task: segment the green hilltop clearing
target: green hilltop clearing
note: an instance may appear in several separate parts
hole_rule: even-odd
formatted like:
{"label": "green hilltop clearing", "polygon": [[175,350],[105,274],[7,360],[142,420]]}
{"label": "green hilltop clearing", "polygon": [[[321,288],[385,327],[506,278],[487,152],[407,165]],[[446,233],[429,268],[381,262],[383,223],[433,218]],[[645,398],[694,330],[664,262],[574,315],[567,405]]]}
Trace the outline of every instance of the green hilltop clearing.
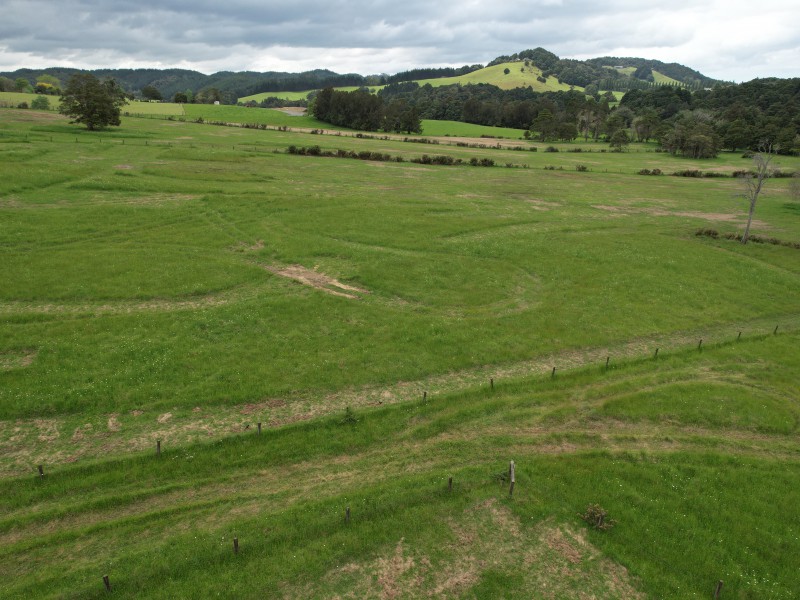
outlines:
{"label": "green hilltop clearing", "polygon": [[[555,77],[549,76],[544,83],[537,79],[542,76],[542,70],[531,64],[526,64],[522,61],[515,62],[503,63],[480,69],[462,76],[416,80],[420,86],[428,84],[437,87],[452,85],[490,84],[506,90],[522,87],[531,87],[535,92],[562,91],[573,89],[581,90],[582,88],[559,83]],[[275,97],[287,100],[298,100],[305,99],[312,90],[301,92],[265,92],[239,98],[239,102],[245,103],[250,101],[259,102],[269,97]],[[342,91],[354,91],[357,87],[348,87],[336,88]],[[376,91],[384,86],[369,86],[369,90]]]}
{"label": "green hilltop clearing", "polygon": [[[754,217],[755,241],[745,246],[725,236],[742,232],[747,210],[735,172],[753,165],[738,152],[699,161],[659,152],[654,144],[633,144],[621,154],[598,142],[544,143],[523,140],[519,130],[501,131],[454,122],[423,123],[427,137],[408,138],[340,130],[277,111],[226,106],[134,103],[118,128],[88,132],[54,112],[0,108],[0,597],[5,598],[551,598],[711,598],[722,581],[721,599],[792,599],[800,588],[796,559],[800,552],[800,351],[800,209],[789,178],[769,178]],[[780,170],[800,172],[800,157],[778,156]],[[670,174],[694,169],[716,176],[678,177]],[[147,115],[152,106],[186,112]]]}

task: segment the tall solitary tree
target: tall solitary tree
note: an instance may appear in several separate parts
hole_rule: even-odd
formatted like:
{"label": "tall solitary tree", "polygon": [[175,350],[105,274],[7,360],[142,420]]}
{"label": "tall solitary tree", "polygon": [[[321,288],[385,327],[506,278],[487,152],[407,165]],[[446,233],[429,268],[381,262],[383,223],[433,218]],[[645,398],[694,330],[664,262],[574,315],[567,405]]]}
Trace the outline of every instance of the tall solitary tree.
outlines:
{"label": "tall solitary tree", "polygon": [[761,142],[759,146],[758,152],[753,154],[753,161],[754,171],[746,174],[742,177],[744,189],[743,195],[749,204],[749,208],[747,224],[741,242],[742,244],[746,244],[748,240],[753,216],[758,198],[761,192],[766,179],[770,176],[771,172],[770,164],[779,148],[768,142]]}
{"label": "tall solitary tree", "polygon": [[78,73],[72,76],[62,96],[59,112],[73,118],[72,123],[84,123],[89,130],[101,129],[109,125],[120,126],[120,109],[126,102],[126,96],[115,80],[111,79],[101,81],[91,74],[85,73]]}
{"label": "tall solitary tree", "polygon": [[148,100],[155,100],[160,101],[164,99],[160,91],[155,87],[151,85],[146,85],[141,89],[141,93],[144,98]]}

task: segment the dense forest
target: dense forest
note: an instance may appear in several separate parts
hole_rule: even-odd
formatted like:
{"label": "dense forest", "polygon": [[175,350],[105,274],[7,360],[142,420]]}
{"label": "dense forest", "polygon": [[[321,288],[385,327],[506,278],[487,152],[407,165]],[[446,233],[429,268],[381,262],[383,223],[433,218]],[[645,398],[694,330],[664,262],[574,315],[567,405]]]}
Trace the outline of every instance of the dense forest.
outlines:
{"label": "dense forest", "polygon": [[34,86],[36,80],[43,75],[54,76],[65,84],[74,73],[89,72],[100,78],[114,78],[125,91],[137,97],[144,97],[141,91],[148,87],[156,88],[162,98],[171,100],[178,92],[202,101],[219,101],[224,104],[235,104],[239,97],[263,92],[302,91],[331,87],[367,85],[369,79],[357,74],[339,74],[322,69],[299,73],[271,72],[260,73],[252,72],[219,72],[209,75],[195,71],[179,69],[101,69],[88,71],[66,68],[49,68],[45,69],[22,69],[12,72],[0,73],[0,77],[13,82],[22,77]]}
{"label": "dense forest", "polygon": [[313,102],[310,110],[318,119],[338,125],[368,130],[402,130],[383,124],[380,111],[390,106],[401,107],[403,111],[412,111],[421,119],[453,120],[492,126],[500,126],[526,130],[527,136],[543,141],[568,141],[576,139],[658,141],[666,151],[694,158],[714,157],[723,149],[736,150],[754,149],[765,140],[779,147],[781,153],[794,154],[800,153],[800,79],[762,79],[739,85],[723,86],[691,93],[688,89],[670,86],[627,92],[617,106],[615,95],[608,93],[591,96],[576,90],[570,91],[537,93],[528,88],[504,90],[488,84],[436,87],[409,82],[392,83],[373,95],[365,89],[349,93],[326,90]]}

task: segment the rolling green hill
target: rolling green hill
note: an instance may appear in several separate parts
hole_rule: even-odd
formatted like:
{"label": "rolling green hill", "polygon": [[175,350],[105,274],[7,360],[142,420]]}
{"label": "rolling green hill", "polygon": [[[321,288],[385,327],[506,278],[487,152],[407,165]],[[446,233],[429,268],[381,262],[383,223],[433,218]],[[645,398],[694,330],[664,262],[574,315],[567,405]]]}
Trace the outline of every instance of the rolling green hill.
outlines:
{"label": "rolling green hill", "polygon": [[[506,90],[523,87],[531,87],[535,92],[556,91],[564,91],[572,89],[583,89],[559,83],[555,77],[549,76],[544,83],[537,79],[542,76],[542,70],[532,65],[526,65],[522,62],[511,62],[490,66],[462,76],[431,79],[415,80],[420,86],[428,84],[437,87],[452,85],[490,84]],[[302,92],[267,92],[239,98],[239,102],[244,103],[251,101],[259,102],[268,97],[276,97],[290,100],[305,99],[312,90]],[[342,91],[351,91],[358,88],[352,87],[338,88]],[[384,86],[368,86],[370,90],[377,91]],[[507,68],[509,73],[504,73]]]}
{"label": "rolling green hill", "polygon": [[[104,69],[92,71],[99,77],[113,77],[130,93],[139,94],[145,86],[154,86],[168,101],[177,92],[217,92],[224,103],[253,100],[257,102],[270,96],[294,100],[305,98],[310,90],[331,86],[342,89],[365,86],[375,89],[388,82],[415,80],[437,86],[457,84],[486,83],[506,89],[531,86],[535,91],[554,91],[570,89],[570,85],[577,89],[593,84],[599,88],[620,91],[648,86],[647,80],[633,76],[638,69],[652,70],[655,84],[678,82],[692,89],[712,86],[715,81],[690,68],[678,64],[635,58],[604,57],[585,61],[563,59],[541,48],[494,58],[485,68],[475,65],[458,69],[419,69],[390,76],[349,74],[339,74],[322,68],[300,73],[264,72],[220,72],[209,75],[181,69]],[[65,83],[77,69],[51,68],[47,69],[21,69],[0,74],[12,80],[22,76],[33,84],[37,76],[44,74],[55,76]],[[466,75],[430,79],[413,78],[413,73],[462,72]],[[606,77],[613,66],[623,66],[613,78]],[[510,70],[507,76],[503,72],[506,67]],[[537,81],[542,75],[546,82]]]}

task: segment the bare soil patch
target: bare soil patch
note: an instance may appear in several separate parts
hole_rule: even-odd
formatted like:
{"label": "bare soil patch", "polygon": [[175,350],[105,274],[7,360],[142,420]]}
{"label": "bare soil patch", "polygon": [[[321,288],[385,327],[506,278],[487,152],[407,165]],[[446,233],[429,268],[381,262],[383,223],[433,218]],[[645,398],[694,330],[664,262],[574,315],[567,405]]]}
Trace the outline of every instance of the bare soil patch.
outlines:
{"label": "bare soil patch", "polygon": [[[437,547],[444,552],[439,557],[428,556],[421,545],[414,545],[401,538],[394,547],[370,560],[346,564],[327,573],[319,582],[303,586],[303,597],[329,597],[330,588],[348,589],[343,598],[377,598],[384,600],[399,598],[435,598],[472,597],[470,593],[486,571],[507,570],[522,574],[525,590],[536,590],[538,598],[589,598],[638,599],[644,597],[635,588],[626,570],[604,556],[584,538],[582,532],[565,525],[559,526],[547,521],[532,528],[523,527],[516,516],[494,497],[465,510],[463,514],[449,521],[453,537],[452,543],[438,543]],[[302,594],[290,593],[289,597],[297,597]]]}
{"label": "bare soil patch", "polygon": [[120,431],[121,427],[117,414],[110,414],[107,423],[108,430],[112,432],[116,432]]}
{"label": "bare soil patch", "polygon": [[264,240],[258,240],[252,244],[245,242],[239,242],[232,247],[232,251],[238,252],[257,251],[263,249],[265,245]]}
{"label": "bare soil patch", "polygon": [[304,285],[309,286],[329,294],[350,299],[360,299],[359,294],[367,294],[370,292],[364,289],[342,283],[334,278],[314,270],[309,269],[300,265],[291,265],[287,266],[270,266],[264,267],[269,271],[277,275],[291,279]]}
{"label": "bare soil patch", "polygon": [[[745,214],[721,213],[690,211],[672,211],[659,208],[646,207],[618,206],[595,204],[592,208],[624,216],[632,214],[645,214],[660,217],[684,217],[700,219],[714,222],[735,223],[743,223],[745,218]],[[768,229],[768,224],[754,219],[752,224],[761,229]]]}
{"label": "bare soil patch", "polygon": [[286,406],[286,402],[281,399],[275,398],[273,399],[268,399],[258,403],[247,404],[239,410],[244,415],[248,415],[260,412],[269,409],[282,408]]}
{"label": "bare soil patch", "polygon": [[0,351],[0,371],[4,371],[28,367],[33,363],[37,355],[37,351],[33,349],[23,349],[17,350]]}
{"label": "bare soil patch", "polygon": [[274,109],[291,116],[304,116],[306,113],[306,107],[282,107]]}

